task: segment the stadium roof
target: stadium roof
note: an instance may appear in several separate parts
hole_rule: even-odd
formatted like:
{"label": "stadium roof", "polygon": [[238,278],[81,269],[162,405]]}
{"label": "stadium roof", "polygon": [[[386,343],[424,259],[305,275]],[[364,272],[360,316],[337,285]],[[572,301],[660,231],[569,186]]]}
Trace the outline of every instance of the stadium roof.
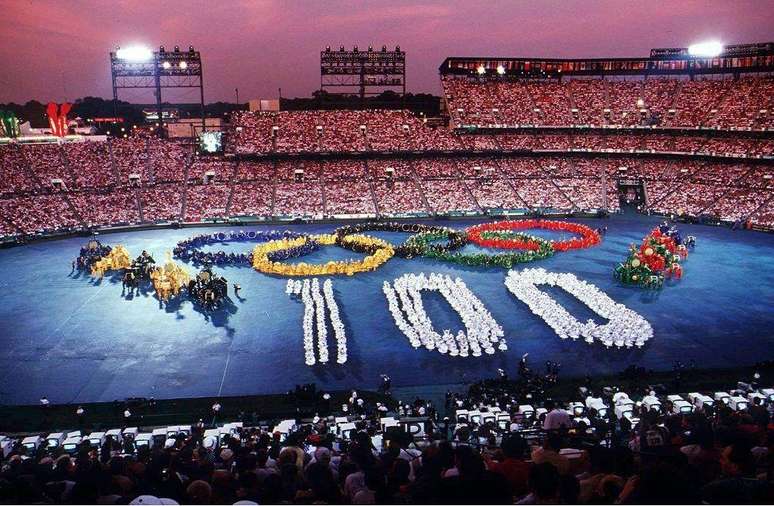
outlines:
{"label": "stadium roof", "polygon": [[720,54],[714,57],[692,56],[687,48],[662,48],[652,49],[649,56],[638,57],[588,58],[512,57],[447,57],[438,69],[441,74],[471,74],[479,71],[479,67],[483,67],[486,73],[493,73],[498,67],[502,67],[505,75],[529,77],[555,77],[560,75],[643,74],[764,72],[774,72],[774,42],[726,45]]}

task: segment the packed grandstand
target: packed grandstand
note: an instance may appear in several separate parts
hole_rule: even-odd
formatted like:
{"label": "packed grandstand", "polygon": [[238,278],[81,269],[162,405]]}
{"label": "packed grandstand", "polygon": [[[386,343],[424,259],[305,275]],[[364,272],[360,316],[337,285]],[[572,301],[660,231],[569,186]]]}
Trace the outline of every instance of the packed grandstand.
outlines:
{"label": "packed grandstand", "polygon": [[[769,504],[774,492],[771,485],[773,389],[742,382],[729,391],[672,393],[663,385],[645,386],[643,372],[633,370],[628,389],[580,387],[574,399],[561,402],[545,397],[545,390],[556,383],[558,370],[532,371],[523,359],[515,382],[502,372],[498,378],[477,382],[465,393],[446,392],[445,402],[416,398],[403,401],[353,390],[332,398],[308,385],[289,393],[302,409],[303,416],[270,419],[243,410],[231,420],[218,400],[203,418],[172,426],[148,425],[139,406],[124,405],[122,424],[95,424],[89,407],[72,409],[69,418],[79,429],[28,432],[12,437],[0,436],[0,499],[5,504],[576,504]],[[43,420],[51,418],[45,403],[40,407]]]}
{"label": "packed grandstand", "polygon": [[459,212],[483,214],[494,210],[617,211],[619,207],[618,179],[622,177],[642,181],[647,197],[643,210],[694,217],[709,216],[725,222],[743,222],[769,229],[774,223],[772,208],[774,138],[770,137],[774,107],[774,80],[770,77],[703,80],[652,79],[639,81],[571,80],[564,82],[484,82],[457,77],[443,77],[443,89],[451,126],[432,128],[410,112],[401,110],[235,112],[226,136],[226,155],[197,155],[189,143],[145,137],[45,144],[10,143],[0,146],[2,178],[2,235],[33,234],[85,227],[248,216],[259,218],[359,216],[435,215]]}

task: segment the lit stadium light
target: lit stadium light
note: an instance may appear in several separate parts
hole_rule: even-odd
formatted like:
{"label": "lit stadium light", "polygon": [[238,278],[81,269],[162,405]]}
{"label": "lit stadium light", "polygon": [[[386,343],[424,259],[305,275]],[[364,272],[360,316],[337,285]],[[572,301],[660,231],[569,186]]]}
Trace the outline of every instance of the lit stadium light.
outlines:
{"label": "lit stadium light", "polygon": [[480,75],[482,75],[486,73],[486,68],[482,65],[480,65],[477,69],[477,73]]}
{"label": "lit stadium light", "polygon": [[116,52],[116,57],[123,60],[140,62],[149,60],[152,58],[153,54],[151,50],[142,46],[132,46],[125,48],[119,48]]}
{"label": "lit stadium light", "polygon": [[723,50],[723,45],[718,41],[708,41],[701,43],[693,44],[688,47],[688,52],[690,56],[707,57],[714,57],[720,55]]}
{"label": "lit stadium light", "polygon": [[162,63],[162,67],[167,70],[171,68],[171,63],[169,61],[165,61]]}
{"label": "lit stadium light", "polygon": [[504,75],[505,73],[505,69],[502,65],[498,65],[497,68],[497,73],[500,75]]}
{"label": "lit stadium light", "polygon": [[181,61],[179,64],[179,68],[184,70],[187,69],[188,66],[186,61]]}

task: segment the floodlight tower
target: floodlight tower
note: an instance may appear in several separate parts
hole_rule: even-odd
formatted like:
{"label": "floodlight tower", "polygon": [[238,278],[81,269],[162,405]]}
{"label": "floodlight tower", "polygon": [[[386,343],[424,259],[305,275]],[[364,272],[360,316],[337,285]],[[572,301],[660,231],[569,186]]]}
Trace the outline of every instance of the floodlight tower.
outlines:
{"label": "floodlight tower", "polygon": [[687,49],[690,56],[697,57],[707,57],[711,58],[716,57],[722,53],[724,48],[722,43],[718,41],[707,41],[705,42],[697,43],[689,46]]}
{"label": "floodlight tower", "polygon": [[189,46],[188,51],[181,51],[179,46],[175,46],[173,51],[166,51],[163,45],[156,51],[152,51],[148,48],[140,46],[118,48],[110,54],[111,71],[114,109],[117,109],[118,89],[153,89],[155,94],[160,136],[163,128],[162,88],[198,88],[200,92],[200,110],[203,130],[205,126],[203,82],[202,62],[199,51],[194,50],[193,46]]}
{"label": "floodlight tower", "polygon": [[406,58],[405,51],[401,51],[400,46],[396,46],[394,50],[388,50],[386,46],[382,46],[381,50],[375,50],[370,45],[367,51],[360,51],[356,45],[352,51],[346,51],[342,45],[338,51],[332,50],[329,45],[320,53],[321,71],[321,90],[334,94],[350,94],[356,91],[362,101],[367,96],[377,95],[388,89],[399,90],[400,96],[405,96],[406,90]]}

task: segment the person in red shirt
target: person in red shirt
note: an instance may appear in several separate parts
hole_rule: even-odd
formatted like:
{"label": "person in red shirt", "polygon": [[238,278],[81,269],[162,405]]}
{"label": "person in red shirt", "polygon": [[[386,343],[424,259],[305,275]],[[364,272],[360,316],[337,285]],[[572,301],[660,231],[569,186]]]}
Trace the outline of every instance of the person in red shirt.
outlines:
{"label": "person in red shirt", "polygon": [[505,458],[499,462],[487,459],[487,466],[489,470],[503,475],[511,485],[512,492],[514,497],[521,497],[528,493],[528,482],[530,466],[524,459],[527,448],[527,443],[520,435],[515,434],[503,439],[501,447]]}

